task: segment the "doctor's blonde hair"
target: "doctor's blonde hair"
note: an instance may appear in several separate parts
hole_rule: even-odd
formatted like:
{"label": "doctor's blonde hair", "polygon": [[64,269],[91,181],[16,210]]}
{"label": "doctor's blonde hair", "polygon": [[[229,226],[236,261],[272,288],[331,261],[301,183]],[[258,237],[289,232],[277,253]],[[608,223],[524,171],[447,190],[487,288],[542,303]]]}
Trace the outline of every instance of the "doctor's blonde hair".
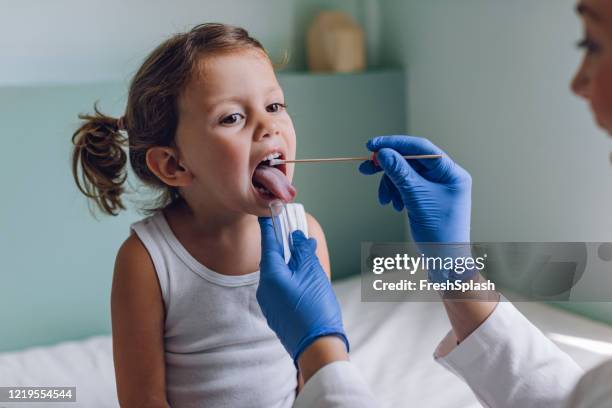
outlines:
{"label": "doctor's blonde hair", "polygon": [[[181,199],[177,188],[166,185],[151,172],[146,163],[146,154],[149,148],[156,146],[173,146],[178,120],[178,98],[191,79],[198,73],[203,57],[244,49],[257,49],[267,54],[263,46],[242,28],[216,23],[209,23],[196,26],[188,32],[174,35],[156,48],[146,59],[131,81],[125,114],[120,118],[113,118],[102,113],[94,103],[94,114],[81,114],[82,125],[73,133],[72,173],[78,188],[84,195],[93,200],[104,213],[115,216],[125,207],[120,196],[125,192],[124,183],[127,177],[126,167],[128,156],[136,176],[146,185],[160,191],[154,207],[145,210],[151,213]],[[128,146],[128,155],[123,149]]]}

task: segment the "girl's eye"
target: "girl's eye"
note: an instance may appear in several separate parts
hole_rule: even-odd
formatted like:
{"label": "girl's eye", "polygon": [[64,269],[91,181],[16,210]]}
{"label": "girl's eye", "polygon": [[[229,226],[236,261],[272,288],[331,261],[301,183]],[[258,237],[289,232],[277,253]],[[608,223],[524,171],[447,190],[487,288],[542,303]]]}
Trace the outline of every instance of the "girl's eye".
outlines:
{"label": "girl's eye", "polygon": [[245,117],[243,115],[238,113],[234,113],[223,118],[220,123],[226,125],[231,125],[237,123],[242,119]]}
{"label": "girl's eye", "polygon": [[601,50],[601,46],[599,44],[588,38],[584,38],[577,43],[577,47],[583,49],[584,49],[587,54],[593,54],[597,53]]}
{"label": "girl's eye", "polygon": [[280,103],[272,103],[266,107],[266,111],[274,113],[278,112],[283,109],[286,109],[286,104]]}

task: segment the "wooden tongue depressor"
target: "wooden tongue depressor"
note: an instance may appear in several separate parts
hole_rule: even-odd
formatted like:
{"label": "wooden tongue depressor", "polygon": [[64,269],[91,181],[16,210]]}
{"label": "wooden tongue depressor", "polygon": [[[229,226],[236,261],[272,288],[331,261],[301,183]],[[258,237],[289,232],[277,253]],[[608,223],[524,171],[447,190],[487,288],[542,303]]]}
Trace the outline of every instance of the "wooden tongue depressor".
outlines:
{"label": "wooden tongue depressor", "polygon": [[[370,157],[366,156],[362,157],[344,157],[328,158],[306,159],[287,160],[277,159],[271,159],[269,165],[272,166],[288,163],[309,163],[330,162],[353,161],[360,161],[369,160],[373,161],[375,165],[379,165],[376,156],[376,152]],[[404,155],[403,157],[408,160],[413,159],[435,159],[443,157],[441,154],[429,154],[427,155]]]}

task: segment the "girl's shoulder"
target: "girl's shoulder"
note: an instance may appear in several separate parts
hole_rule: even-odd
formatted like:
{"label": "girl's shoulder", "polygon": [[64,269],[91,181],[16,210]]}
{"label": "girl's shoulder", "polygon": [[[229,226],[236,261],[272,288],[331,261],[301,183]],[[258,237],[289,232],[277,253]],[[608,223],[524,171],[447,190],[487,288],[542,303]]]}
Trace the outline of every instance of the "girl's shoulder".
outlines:
{"label": "girl's shoulder", "polygon": [[122,244],[119,249],[116,257],[112,283],[111,296],[112,302],[122,308],[127,307],[127,298],[137,293],[140,300],[145,302],[150,301],[161,302],[162,300],[159,286],[157,281],[155,268],[151,258],[145,246],[141,241],[136,234],[131,234]]}
{"label": "girl's shoulder", "polygon": [[140,265],[144,268],[153,270],[154,266],[146,244],[146,240],[140,232],[147,230],[151,230],[153,225],[159,216],[159,213],[155,213],[131,224],[130,223],[129,235],[124,241],[118,251],[116,261],[116,266],[120,265],[129,266],[133,264]]}
{"label": "girl's shoulder", "polygon": [[119,261],[123,264],[131,264],[134,260],[146,267],[147,263],[152,265],[145,246],[138,237],[137,234],[131,233],[123,242],[118,251],[116,261],[116,266]]}

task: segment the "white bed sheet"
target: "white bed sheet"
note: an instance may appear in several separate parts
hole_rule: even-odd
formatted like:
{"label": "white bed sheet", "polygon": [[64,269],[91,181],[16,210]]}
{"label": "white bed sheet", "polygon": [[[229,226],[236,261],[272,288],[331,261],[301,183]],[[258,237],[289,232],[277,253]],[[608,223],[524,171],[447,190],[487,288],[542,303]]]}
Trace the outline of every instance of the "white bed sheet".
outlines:
{"label": "white bed sheet", "polygon": [[[432,354],[439,340],[445,335],[449,328],[443,308],[439,303],[430,302],[378,303],[362,303],[359,276],[334,284],[342,306],[344,320],[351,343],[351,358],[359,367],[384,407],[414,407],[421,408],[454,407],[478,407],[479,405],[466,385],[433,361]],[[82,341],[66,342],[54,346],[31,348],[23,351],[0,354],[0,386],[77,386],[77,403],[47,404],[57,408],[104,408],[117,407],[112,356],[111,336],[97,336]],[[527,303],[517,305],[531,320],[547,334],[555,333],[557,339],[571,343],[569,336],[608,342],[612,341],[612,328],[608,326],[540,304]],[[582,347],[560,344],[561,348],[570,354],[585,369],[611,357],[603,352],[597,353]],[[24,407],[23,403],[12,404],[0,403],[2,407]],[[39,403],[37,407],[46,406]]]}

